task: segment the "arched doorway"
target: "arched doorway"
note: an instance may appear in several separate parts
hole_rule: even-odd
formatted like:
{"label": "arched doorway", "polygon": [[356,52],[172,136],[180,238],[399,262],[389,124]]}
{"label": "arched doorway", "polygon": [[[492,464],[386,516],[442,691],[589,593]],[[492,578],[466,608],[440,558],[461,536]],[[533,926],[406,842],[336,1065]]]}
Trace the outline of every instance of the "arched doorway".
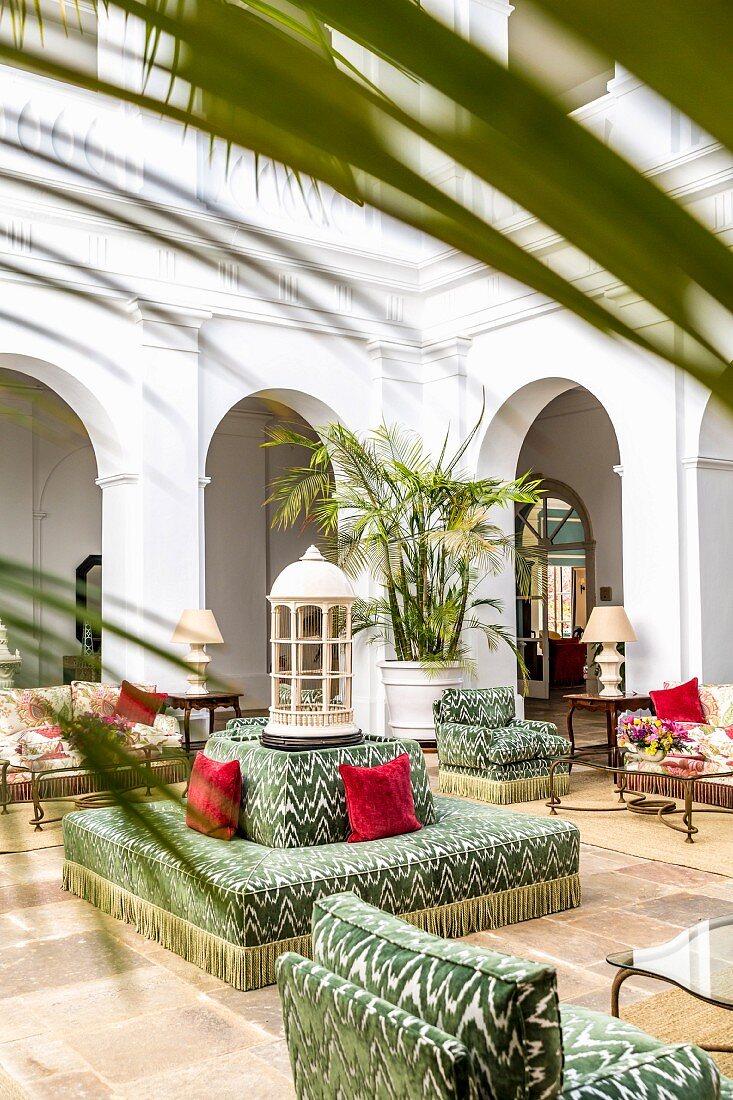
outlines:
{"label": "arched doorway", "polygon": [[266,504],[272,483],[290,467],[307,463],[309,456],[302,448],[286,445],[263,449],[268,426],[283,421],[304,435],[315,436],[315,426],[279,398],[257,394],[239,401],[221,420],[212,437],[206,461],[205,518],[205,605],[213,610],[225,642],[213,651],[212,669],[218,681],[242,693],[244,710],[265,712],[269,704],[269,620],[266,596],[280,571],[303,554],[310,543],[317,541],[317,533],[309,524],[285,528],[273,526],[273,507]]}
{"label": "arched doorway", "polygon": [[528,576],[518,569],[516,644],[526,667],[526,691],[530,698],[549,698],[550,686],[577,686],[584,682],[585,649],[576,634],[584,628],[595,601],[595,548],[588,512],[575,492],[562,483],[545,480],[541,485],[543,496],[538,503],[519,506],[516,513],[516,545],[532,554]]}
{"label": "arched doorway", "polygon": [[597,602],[623,603],[623,556],[618,442],[611,420],[600,402],[585,387],[573,386],[549,401],[536,417],[525,434],[517,462],[517,475],[529,472],[542,481],[543,501],[517,514],[525,546],[535,544],[541,555],[533,576],[531,598],[524,601],[517,592],[517,629],[522,631],[522,648],[530,674],[526,690],[530,697],[547,699],[554,687],[558,692],[582,685],[586,648],[571,638],[574,630],[585,625],[586,618]]}
{"label": "arched doorway", "polygon": [[[71,678],[80,650],[75,617],[52,609],[43,598],[50,585],[55,594],[72,600],[78,568],[91,557],[102,559],[102,495],[96,483],[98,467],[94,448],[84,423],[55,391],[35,377],[14,370],[0,369],[0,468],[2,472],[0,555],[32,569],[35,594],[32,600],[18,599],[0,591],[0,618],[11,613],[23,621],[10,631],[12,644],[20,649],[24,661],[15,682],[18,686],[54,685]],[[54,583],[55,577],[63,584],[59,589]]]}

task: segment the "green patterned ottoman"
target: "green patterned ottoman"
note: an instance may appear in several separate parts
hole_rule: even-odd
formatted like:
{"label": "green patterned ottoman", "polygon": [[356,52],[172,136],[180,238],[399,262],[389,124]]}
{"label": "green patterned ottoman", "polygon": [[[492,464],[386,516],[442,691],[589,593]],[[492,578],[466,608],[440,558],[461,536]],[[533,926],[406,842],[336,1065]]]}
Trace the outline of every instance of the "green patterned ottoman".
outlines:
{"label": "green patterned ottoman", "polygon": [[204,753],[216,761],[238,760],[242,771],[243,791],[239,820],[240,832],[249,839],[270,847],[290,849],[345,841],[350,832],[344,787],[339,770],[340,764],[370,767],[389,762],[405,751],[410,757],[412,790],[416,817],[425,826],[435,821],[433,798],[423,752],[418,741],[368,734],[362,744],[302,751],[284,751],[260,745],[259,737],[246,730],[238,735],[227,729],[223,734],[210,737]]}
{"label": "green patterned ottoman", "polygon": [[[520,720],[515,717],[515,695],[512,686],[487,689],[446,689],[433,706],[439,766],[439,785],[441,792],[480,800],[495,804],[507,804],[549,797],[549,770],[552,759],[570,753],[570,741],[557,734],[557,727],[550,722]],[[561,795],[569,793],[569,766],[563,763],[558,766],[555,775],[555,793]]]}
{"label": "green patterned ottoman", "polygon": [[343,842],[299,848],[272,848],[238,837],[228,843],[188,830],[182,810],[171,801],[140,806],[140,822],[133,821],[121,807],[70,813],[64,817],[64,887],[107,912],[134,925],[138,931],[242,990],[274,983],[276,958],[286,950],[309,954],[312,907],[317,899],[346,890],[435,934],[455,937],[577,906],[580,901],[578,830],[561,819],[512,813],[450,798],[435,798],[435,822],[410,835],[357,844]]}

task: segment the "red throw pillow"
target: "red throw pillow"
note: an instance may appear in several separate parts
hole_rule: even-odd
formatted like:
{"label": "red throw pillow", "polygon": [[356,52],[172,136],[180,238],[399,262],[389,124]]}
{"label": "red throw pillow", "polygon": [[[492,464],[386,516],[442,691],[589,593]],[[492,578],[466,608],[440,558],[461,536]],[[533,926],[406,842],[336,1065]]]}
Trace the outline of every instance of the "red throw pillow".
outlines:
{"label": "red throw pillow", "polygon": [[705,723],[705,716],[700,702],[697,676],[689,681],[668,689],[649,692],[658,718],[671,721],[700,723]]}
{"label": "red throw pillow", "polygon": [[344,783],[348,815],[352,831],[348,842],[358,842],[405,834],[421,829],[421,823],[416,819],[411,784],[410,761],[408,753],[403,753],[390,762],[375,767],[362,767],[343,764],[338,767]]}
{"label": "red throw pillow", "polygon": [[204,835],[229,841],[235,834],[237,829],[242,789],[242,777],[238,760],[220,762],[211,759],[199,752],[195,759],[190,778],[187,801],[186,825]]}
{"label": "red throw pillow", "polygon": [[166,694],[146,692],[128,681],[123,679],[119,697],[115,707],[114,714],[137,724],[152,725],[157,715],[167,698]]}

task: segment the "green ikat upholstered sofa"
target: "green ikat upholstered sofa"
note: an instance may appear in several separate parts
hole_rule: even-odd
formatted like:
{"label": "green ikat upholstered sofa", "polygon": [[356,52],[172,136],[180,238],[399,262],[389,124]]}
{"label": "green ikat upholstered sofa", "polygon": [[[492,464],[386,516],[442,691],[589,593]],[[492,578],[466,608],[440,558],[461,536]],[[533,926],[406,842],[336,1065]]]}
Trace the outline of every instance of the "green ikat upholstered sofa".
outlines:
{"label": "green ikat upholstered sofa", "polygon": [[711,1100],[733,1096],[733,1081],[722,1081],[711,1057],[691,1044],[665,1045],[625,1022],[578,1006],[559,1004],[554,968],[462,943],[446,941],[419,930],[347,893],[319,900],[314,906],[312,928],[313,962],[290,952],[280,958],[276,969],[297,1100],[584,1100]]}
{"label": "green ikat upholstered sofa", "polygon": [[[455,799],[432,797],[422,751],[417,743],[369,736],[362,745],[305,752],[282,752],[261,746],[252,728],[241,727],[210,739],[205,752],[217,759],[238,759],[244,776],[239,835],[228,843],[187,829],[183,809],[171,801],[138,806],[134,819],[121,807],[70,813],[63,818],[66,888],[136,927],[142,933],[240,989],[254,988],[274,982],[276,958],[286,950],[309,954],[311,917],[315,901],[346,889],[435,933],[459,936],[579,905],[579,836],[575,825],[555,818],[515,814]],[[415,811],[424,828],[411,834],[363,843],[347,844],[348,818],[338,763],[369,765],[389,761],[405,750],[410,754]]]}
{"label": "green ikat upholstered sofa", "polygon": [[[551,759],[569,752],[569,740],[558,735],[554,723],[520,720],[515,717],[515,694],[512,686],[488,689],[446,689],[433,706],[439,766],[439,782],[441,793],[454,794],[495,804],[507,804],[549,797],[549,771]],[[558,794],[569,793],[569,768],[563,764],[556,769],[555,788]]]}

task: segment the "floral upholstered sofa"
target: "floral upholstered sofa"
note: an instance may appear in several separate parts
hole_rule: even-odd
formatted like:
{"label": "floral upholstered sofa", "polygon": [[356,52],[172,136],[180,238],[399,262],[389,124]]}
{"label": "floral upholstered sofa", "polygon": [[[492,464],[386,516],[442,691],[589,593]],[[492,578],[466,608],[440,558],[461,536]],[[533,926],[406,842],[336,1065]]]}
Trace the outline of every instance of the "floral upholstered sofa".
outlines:
{"label": "floral upholstered sofa", "polygon": [[[674,778],[674,773],[689,775],[694,773],[697,757],[719,764],[723,770],[733,767],[733,684],[700,684],[698,691],[705,722],[675,722],[684,731],[690,740],[682,756],[675,759],[674,764],[668,764],[670,776],[629,776],[627,783],[629,789],[647,793],[657,793],[681,800],[684,796],[683,783]],[[695,783],[694,801],[733,809],[733,776]],[[664,689],[680,686],[676,682],[665,682]],[[685,764],[684,755],[690,755],[689,763]]]}
{"label": "floral upholstered sofa", "polygon": [[[73,748],[60,725],[85,715],[99,719],[112,719],[121,688],[113,683],[74,681],[71,685],[0,690],[0,760],[9,761],[7,778],[11,801],[25,801],[31,797],[30,768],[42,766],[44,771],[78,768],[82,762],[81,755]],[[149,746],[155,749],[181,749],[181,735],[176,717],[158,714],[152,726],[120,722],[116,726],[121,745],[131,750]],[[48,796],[70,796],[94,789],[95,778],[88,771],[61,774],[44,787]],[[166,774],[160,773],[161,780],[167,782],[181,778],[179,765],[162,764]],[[143,690],[154,691],[153,685],[137,684]]]}
{"label": "floral upholstered sofa", "polygon": [[440,939],[371,906],[350,892],[316,900],[312,921],[313,962],[294,953],[283,954],[276,968],[297,1100],[423,1100],[474,1100],[478,1097],[499,1100],[729,1100],[733,1095],[733,1081],[722,1077],[710,1055],[691,1043],[665,1044],[625,1022],[578,1005],[559,1003],[555,970],[544,963],[531,962],[470,944]]}

